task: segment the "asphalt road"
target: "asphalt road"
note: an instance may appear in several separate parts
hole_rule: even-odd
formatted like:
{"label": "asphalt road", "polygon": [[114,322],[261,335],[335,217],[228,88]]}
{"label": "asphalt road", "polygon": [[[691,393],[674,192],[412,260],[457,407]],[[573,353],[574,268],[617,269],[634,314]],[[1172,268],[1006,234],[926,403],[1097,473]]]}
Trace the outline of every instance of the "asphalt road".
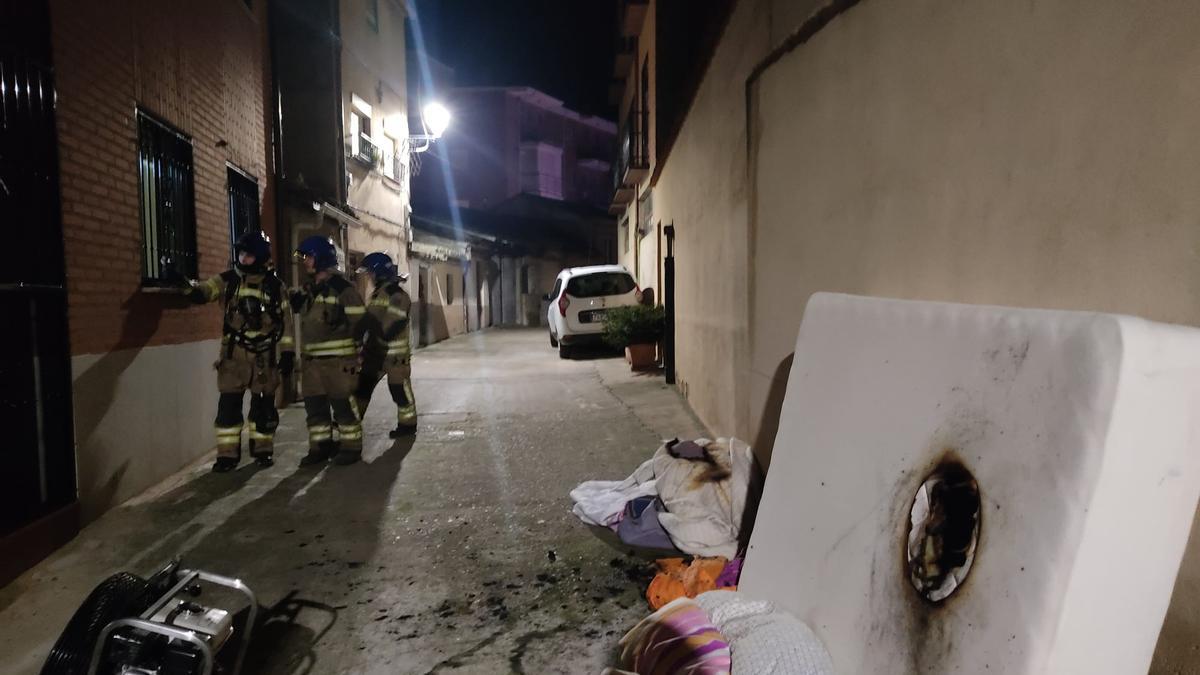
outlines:
{"label": "asphalt road", "polygon": [[563,362],[539,330],[494,330],[453,339],[419,351],[414,360],[414,383],[420,417],[418,435],[395,443],[387,438],[395,412],[382,386],[365,417],[366,461],[349,467],[297,468],[305,447],[302,409],[284,410],[275,467],[262,471],[247,463],[231,474],[210,474],[205,460],[148,494],[105,515],[64,548],[0,592],[0,659],[6,673],[35,673],[68,617],[97,582],[119,569],[146,574],[177,554],[189,565],[244,579],[257,594],[265,619],[254,639],[246,673],[593,673],[613,664],[618,638],[648,612],[642,594],[648,581],[647,563],[574,519],[567,492],[584,479],[622,479],[653,452],[662,437],[704,435],[703,428],[660,375],[634,375],[618,356],[594,354]]}

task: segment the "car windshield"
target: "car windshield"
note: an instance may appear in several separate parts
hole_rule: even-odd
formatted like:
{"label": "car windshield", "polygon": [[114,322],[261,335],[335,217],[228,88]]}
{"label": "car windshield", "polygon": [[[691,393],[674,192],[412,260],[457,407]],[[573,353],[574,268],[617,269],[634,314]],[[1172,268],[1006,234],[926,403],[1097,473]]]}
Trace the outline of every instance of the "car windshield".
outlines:
{"label": "car windshield", "polygon": [[574,277],[569,280],[566,291],[570,296],[583,298],[605,296],[623,295],[636,289],[634,279],[628,273],[620,272],[601,272]]}

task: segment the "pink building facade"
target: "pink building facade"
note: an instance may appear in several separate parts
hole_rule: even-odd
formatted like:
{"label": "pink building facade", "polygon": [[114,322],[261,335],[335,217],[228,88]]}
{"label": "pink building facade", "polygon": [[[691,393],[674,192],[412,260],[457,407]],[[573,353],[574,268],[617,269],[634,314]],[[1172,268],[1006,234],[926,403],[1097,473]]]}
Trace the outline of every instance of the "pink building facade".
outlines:
{"label": "pink building facade", "polygon": [[529,87],[469,87],[452,89],[447,96],[454,120],[445,137],[421,158],[421,168],[413,180],[414,210],[443,208],[453,202],[462,207],[488,210],[521,193],[607,209],[612,190],[610,169],[617,129],[613,122],[566,109],[561,101]]}

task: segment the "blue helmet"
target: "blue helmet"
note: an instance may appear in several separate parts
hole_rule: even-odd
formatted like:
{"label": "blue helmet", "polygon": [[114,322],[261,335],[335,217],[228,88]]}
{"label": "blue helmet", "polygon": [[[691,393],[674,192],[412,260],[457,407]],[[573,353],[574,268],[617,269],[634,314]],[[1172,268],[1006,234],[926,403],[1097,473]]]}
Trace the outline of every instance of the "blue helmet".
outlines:
{"label": "blue helmet", "polygon": [[236,241],[234,247],[235,255],[245,252],[255,257],[255,262],[251,265],[243,265],[235,260],[236,266],[244,271],[260,271],[266,268],[271,256],[270,238],[260,230],[245,232]]}
{"label": "blue helmet", "polygon": [[296,249],[296,255],[301,256],[313,256],[316,271],[339,267],[336,247],[331,239],[325,236],[313,235],[303,240]]}
{"label": "blue helmet", "polygon": [[384,252],[373,252],[364,257],[357,271],[359,273],[370,273],[376,282],[384,282],[399,278],[403,279],[404,275],[400,274],[392,258]]}

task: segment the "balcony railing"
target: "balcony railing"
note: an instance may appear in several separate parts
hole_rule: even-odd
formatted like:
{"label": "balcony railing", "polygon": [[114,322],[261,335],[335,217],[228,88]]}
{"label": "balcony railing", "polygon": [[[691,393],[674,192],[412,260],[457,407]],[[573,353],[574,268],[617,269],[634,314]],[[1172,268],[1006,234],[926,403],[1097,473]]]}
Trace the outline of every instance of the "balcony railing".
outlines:
{"label": "balcony railing", "polygon": [[353,158],[373,169],[377,168],[382,159],[382,153],[380,148],[372,138],[365,134],[360,134],[356,146],[351,148],[351,154]]}
{"label": "balcony railing", "polygon": [[631,108],[619,134],[616,158],[613,164],[613,175],[614,203],[621,204],[631,201],[637,184],[645,175],[648,169],[648,158],[646,137],[647,117],[640,111]]}

